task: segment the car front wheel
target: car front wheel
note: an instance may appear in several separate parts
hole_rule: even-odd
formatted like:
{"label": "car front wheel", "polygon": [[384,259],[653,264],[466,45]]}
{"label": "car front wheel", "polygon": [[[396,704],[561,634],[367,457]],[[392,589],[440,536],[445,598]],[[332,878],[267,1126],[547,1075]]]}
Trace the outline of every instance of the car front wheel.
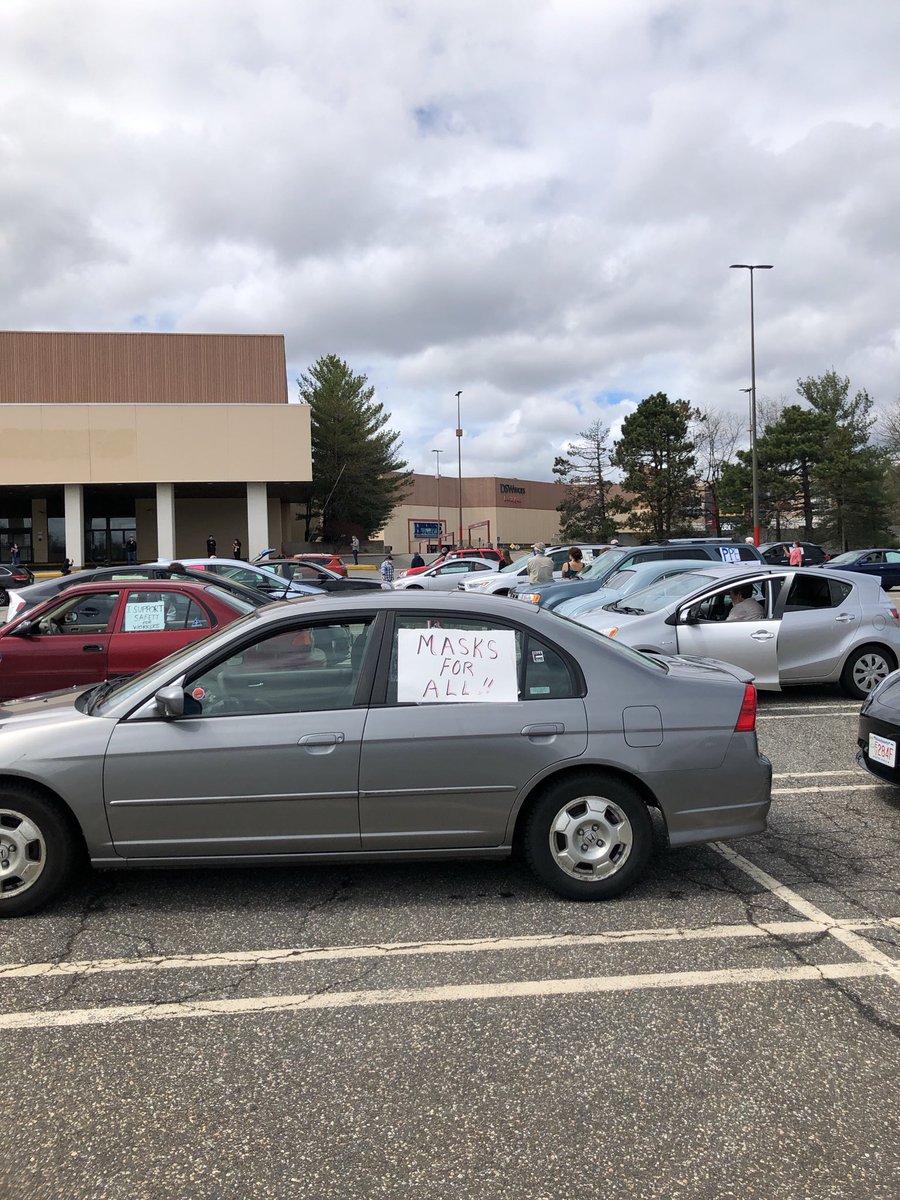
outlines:
{"label": "car front wheel", "polygon": [[644,873],[652,846],[652,825],[645,803],[633,788],[619,779],[600,773],[586,773],[570,777],[553,785],[538,798],[528,816],[524,832],[525,857],[534,874],[553,890],[570,899],[585,901],[606,899],[619,894],[636,882]]}
{"label": "car front wheel", "polygon": [[73,832],[56,806],[38,793],[24,788],[0,789],[0,917],[17,916],[33,912],[47,903],[59,892],[73,868],[76,856],[76,845]]}
{"label": "car front wheel", "polygon": [[846,662],[841,675],[841,685],[846,694],[855,699],[865,699],[884,678],[896,668],[897,664],[890,652],[878,646],[864,646],[853,652]]}

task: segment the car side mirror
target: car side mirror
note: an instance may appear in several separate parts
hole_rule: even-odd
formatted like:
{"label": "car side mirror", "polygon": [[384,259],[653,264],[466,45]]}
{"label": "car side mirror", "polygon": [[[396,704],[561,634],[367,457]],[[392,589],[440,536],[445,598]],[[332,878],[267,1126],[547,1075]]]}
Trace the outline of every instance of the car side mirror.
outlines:
{"label": "car side mirror", "polygon": [[154,695],[157,711],[164,717],[170,718],[184,716],[184,690],[180,684],[171,684],[159,689]]}
{"label": "car side mirror", "polygon": [[9,631],[6,636],[26,638],[31,638],[35,636],[37,631],[32,620],[25,620]]}

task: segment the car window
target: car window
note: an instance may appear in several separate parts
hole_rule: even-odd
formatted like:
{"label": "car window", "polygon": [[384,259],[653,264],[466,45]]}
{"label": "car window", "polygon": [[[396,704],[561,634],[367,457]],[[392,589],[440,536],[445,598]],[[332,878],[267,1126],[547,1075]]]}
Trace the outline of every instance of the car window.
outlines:
{"label": "car window", "polygon": [[[386,703],[432,703],[491,702],[500,695],[507,700],[561,699],[578,695],[574,678],[563,656],[547,643],[522,630],[497,623],[452,616],[438,619],[416,614],[397,616],[391,648]],[[506,644],[510,647],[508,656],[504,653]]]}
{"label": "car window", "polygon": [[186,716],[207,717],[241,716],[335,710],[352,707],[371,626],[369,621],[356,620],[344,623],[325,623],[278,631],[185,680]]}
{"label": "car window", "polygon": [[797,573],[791,582],[786,601],[785,612],[800,611],[822,608],[830,608],[834,606],[833,594],[829,586],[829,580],[824,577]]}
{"label": "car window", "polygon": [[206,589],[208,595],[212,596],[228,607],[241,614],[248,614],[265,605],[268,601],[266,597],[255,592],[244,594],[234,591],[228,591],[214,584]]}
{"label": "car window", "polygon": [[750,547],[745,545],[737,547],[738,556],[741,561],[758,561],[757,556]]}
{"label": "car window", "polygon": [[109,633],[109,623],[119,597],[119,592],[105,592],[64,598],[38,620],[38,633],[42,635],[76,635]]}
{"label": "car window", "polygon": [[617,590],[627,585],[636,576],[636,572],[633,568],[619,570],[607,579],[605,586],[612,590]]}
{"label": "car window", "polygon": [[621,566],[632,565],[634,561],[633,557],[626,560],[626,552],[620,549],[610,549],[595,557],[591,565],[582,575],[582,580],[591,579],[597,579],[603,577],[617,565]]}
{"label": "car window", "polygon": [[323,573],[313,565],[309,564],[281,564],[277,569],[279,574],[286,578],[292,578],[314,583],[324,578]]}
{"label": "car window", "polygon": [[[733,604],[730,591],[734,585],[729,585],[708,596],[689,610],[689,619],[701,622],[717,622],[726,621],[730,614]],[[752,588],[752,598],[760,604],[767,615],[771,611],[768,602],[769,587],[767,583],[755,582]]]}
{"label": "car window", "polygon": [[864,556],[860,561],[864,564],[868,565],[875,564],[881,564],[884,560],[883,552],[877,551]]}
{"label": "car window", "polygon": [[831,603],[832,607],[839,607],[851,595],[853,588],[851,584],[829,579],[829,587],[831,594]]}
{"label": "car window", "polygon": [[900,563],[900,551],[894,550],[889,550],[885,552],[884,558],[887,563]]}
{"label": "car window", "polygon": [[211,628],[208,614],[195,600],[183,593],[172,591],[133,591],[127,597],[121,625],[121,633],[131,633],[173,631]]}

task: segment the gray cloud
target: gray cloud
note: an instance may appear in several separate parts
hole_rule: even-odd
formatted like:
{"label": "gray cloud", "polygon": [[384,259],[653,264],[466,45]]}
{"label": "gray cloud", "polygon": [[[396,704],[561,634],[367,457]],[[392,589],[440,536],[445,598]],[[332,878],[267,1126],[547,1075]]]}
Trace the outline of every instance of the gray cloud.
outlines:
{"label": "gray cloud", "polygon": [[895,82],[900,6],[888,0],[852,7],[839,0],[643,0],[570,0],[376,2],[349,7],[320,0],[151,0],[128,6],[109,0],[8,0],[0,12],[0,324],[8,328],[211,330],[285,332],[292,380],[322,353],[339,353],[374,382],[415,467],[432,470],[435,444],[455,455],[455,390],[464,389],[464,470],[548,477],[554,455],[596,417],[615,428],[639,399],[655,391],[741,412],[749,373],[749,299],[746,273],[727,270],[733,261],[773,262],[776,269],[757,278],[757,362],[759,395],[793,397],[796,378],[835,367],[886,405],[898,397],[900,284],[896,210],[900,184],[900,111]]}

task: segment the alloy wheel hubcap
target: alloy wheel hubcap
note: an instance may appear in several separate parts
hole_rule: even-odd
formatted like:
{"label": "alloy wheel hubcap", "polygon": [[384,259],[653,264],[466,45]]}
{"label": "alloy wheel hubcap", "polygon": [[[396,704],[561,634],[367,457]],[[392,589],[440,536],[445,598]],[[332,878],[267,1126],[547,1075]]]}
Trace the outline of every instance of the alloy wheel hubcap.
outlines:
{"label": "alloy wheel hubcap", "polygon": [[630,821],[622,809],[606,798],[597,796],[583,796],[567,803],[558,813],[551,825],[549,839],[550,850],[556,865],[566,874],[575,879],[593,881],[609,878],[620,870],[630,855],[633,843],[633,831]]}
{"label": "alloy wheel hubcap", "polygon": [[0,896],[9,897],[24,892],[34,884],[43,872],[46,864],[46,845],[39,828],[28,818],[22,814],[9,809],[0,809]]}
{"label": "alloy wheel hubcap", "polygon": [[853,666],[853,679],[856,685],[863,691],[867,693],[872,691],[890,672],[890,667],[884,658],[880,655],[873,653],[862,656]]}

